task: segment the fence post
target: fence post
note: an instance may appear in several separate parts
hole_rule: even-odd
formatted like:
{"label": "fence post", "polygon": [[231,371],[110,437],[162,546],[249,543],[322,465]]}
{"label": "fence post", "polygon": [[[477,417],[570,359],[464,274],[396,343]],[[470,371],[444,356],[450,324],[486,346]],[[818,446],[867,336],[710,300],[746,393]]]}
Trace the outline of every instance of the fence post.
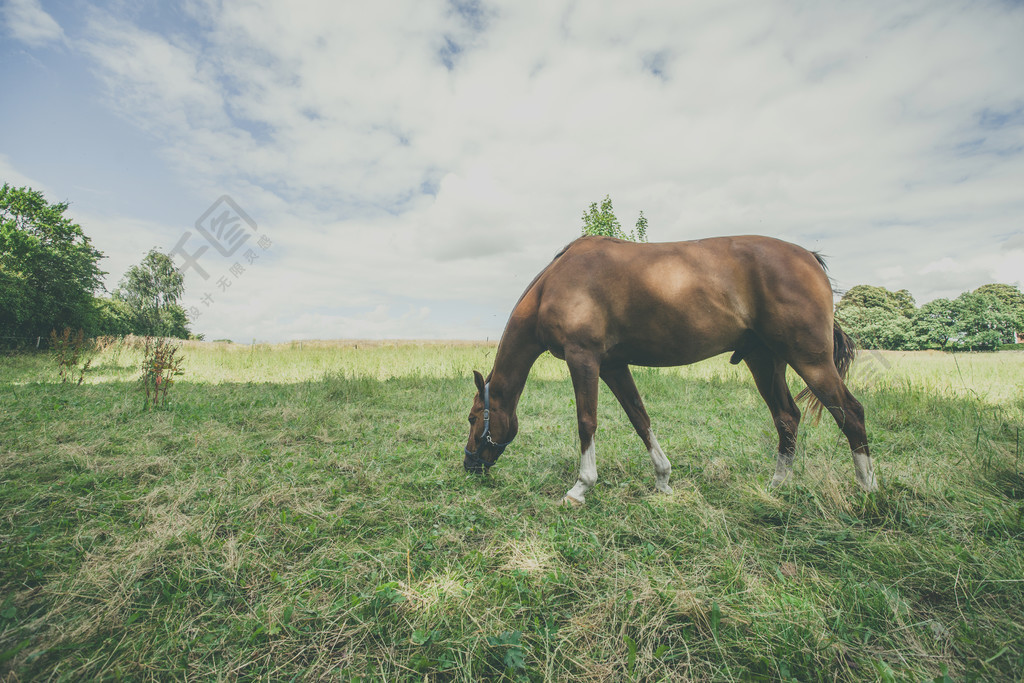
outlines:
{"label": "fence post", "polygon": [[36,348],[38,351],[40,344],[41,336],[37,336],[37,341]]}

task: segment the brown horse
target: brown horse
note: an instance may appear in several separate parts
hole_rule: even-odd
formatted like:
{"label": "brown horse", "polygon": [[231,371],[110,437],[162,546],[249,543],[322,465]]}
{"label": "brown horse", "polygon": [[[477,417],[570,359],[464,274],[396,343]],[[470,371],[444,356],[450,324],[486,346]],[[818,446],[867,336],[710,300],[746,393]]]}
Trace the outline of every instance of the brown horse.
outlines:
{"label": "brown horse", "polygon": [[519,429],[516,408],[532,364],[546,350],[567,363],[575,392],[581,455],[578,480],[561,502],[579,504],[598,479],[594,441],[599,378],[607,384],[620,403],[651,456],[658,490],[670,494],[670,463],[658,443],[628,366],[671,366],[691,364],[731,350],[733,363],[746,362],[770,411],[779,436],[777,466],[770,487],[779,486],[791,476],[800,412],[786,382],[787,364],[806,382],[814,407],[827,407],[850,443],[858,485],[869,492],[877,489],[867,442],[863,409],[842,380],[854,354],[852,340],[834,323],[832,290],[822,257],[793,244],[762,236],[739,236],[682,242],[642,244],[601,237],[582,237],[571,243],[534,279],[515,306],[500,341],[492,371],[486,379],[474,371],[477,392],[469,418],[470,432],[463,463],[467,471],[481,472],[492,466]]}

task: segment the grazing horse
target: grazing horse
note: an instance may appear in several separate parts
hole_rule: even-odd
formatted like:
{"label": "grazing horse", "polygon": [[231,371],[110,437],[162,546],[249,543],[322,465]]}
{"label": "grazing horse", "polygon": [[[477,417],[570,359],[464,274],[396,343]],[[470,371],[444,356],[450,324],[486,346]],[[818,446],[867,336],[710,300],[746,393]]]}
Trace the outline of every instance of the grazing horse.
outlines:
{"label": "grazing horse", "polygon": [[746,362],[770,411],[779,436],[776,470],[769,486],[778,487],[791,476],[800,412],[786,382],[787,364],[806,382],[812,410],[827,408],[850,443],[858,485],[869,492],[877,489],[867,442],[863,408],[842,381],[855,352],[852,340],[834,323],[832,290],[822,257],[796,245],[764,236],[723,237],[672,243],[634,243],[609,237],[581,237],[564,248],[527,288],[513,310],[498,347],[492,371],[486,379],[474,370],[477,391],[469,417],[470,431],[463,464],[467,471],[480,473],[491,467],[518,432],[516,409],[530,369],[544,350],[567,362],[575,393],[581,452],[578,480],[562,500],[563,504],[581,504],[597,480],[595,443],[598,385],[601,378],[617,398],[651,457],[658,491],[670,493],[671,466],[654,433],[628,366],[673,366],[691,364],[731,350],[731,363]]}

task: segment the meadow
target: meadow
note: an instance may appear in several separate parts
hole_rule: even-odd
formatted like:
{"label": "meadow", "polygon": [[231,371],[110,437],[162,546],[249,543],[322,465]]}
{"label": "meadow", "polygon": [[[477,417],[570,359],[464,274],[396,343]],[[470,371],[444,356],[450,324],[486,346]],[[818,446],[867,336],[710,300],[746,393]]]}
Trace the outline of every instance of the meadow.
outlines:
{"label": "meadow", "polygon": [[520,406],[520,435],[487,477],[466,475],[461,465],[473,388],[471,370],[489,370],[495,348],[487,344],[305,342],[278,346],[189,343],[183,347],[185,372],[162,407],[145,411],[139,386],[140,352],[115,345],[100,353],[82,385],[60,384],[51,358],[44,353],[0,356],[0,680],[714,680],[1020,680],[1024,671],[1024,472],[1019,436],[1024,420],[1024,354],[862,353],[849,384],[865,406],[880,492],[866,495],[855,486],[850,452],[834,422],[802,423],[794,479],[778,491],[765,491],[774,466],[775,431],[747,370],[720,357],[692,367],[634,372],[660,441],[672,462],[674,495],[655,494],[649,458],[608,390],[602,386],[597,443],[600,480],[581,509],[557,507],[579,467],[573,395],[564,364],[546,355],[535,365]]}

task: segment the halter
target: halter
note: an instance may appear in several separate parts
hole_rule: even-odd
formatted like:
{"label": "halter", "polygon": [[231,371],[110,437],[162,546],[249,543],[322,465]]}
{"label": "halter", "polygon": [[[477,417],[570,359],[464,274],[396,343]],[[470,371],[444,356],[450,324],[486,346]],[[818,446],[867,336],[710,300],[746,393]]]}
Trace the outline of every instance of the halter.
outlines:
{"label": "halter", "polygon": [[504,443],[497,443],[492,440],[489,429],[490,416],[489,411],[489,383],[485,383],[483,391],[483,396],[484,408],[483,412],[484,422],[484,429],[481,439],[481,443],[476,452],[471,452],[468,447],[464,449],[466,457],[469,461],[469,466],[474,467],[489,468],[493,463],[488,463],[478,456],[485,443],[490,446],[496,449],[495,462],[512,440]]}

